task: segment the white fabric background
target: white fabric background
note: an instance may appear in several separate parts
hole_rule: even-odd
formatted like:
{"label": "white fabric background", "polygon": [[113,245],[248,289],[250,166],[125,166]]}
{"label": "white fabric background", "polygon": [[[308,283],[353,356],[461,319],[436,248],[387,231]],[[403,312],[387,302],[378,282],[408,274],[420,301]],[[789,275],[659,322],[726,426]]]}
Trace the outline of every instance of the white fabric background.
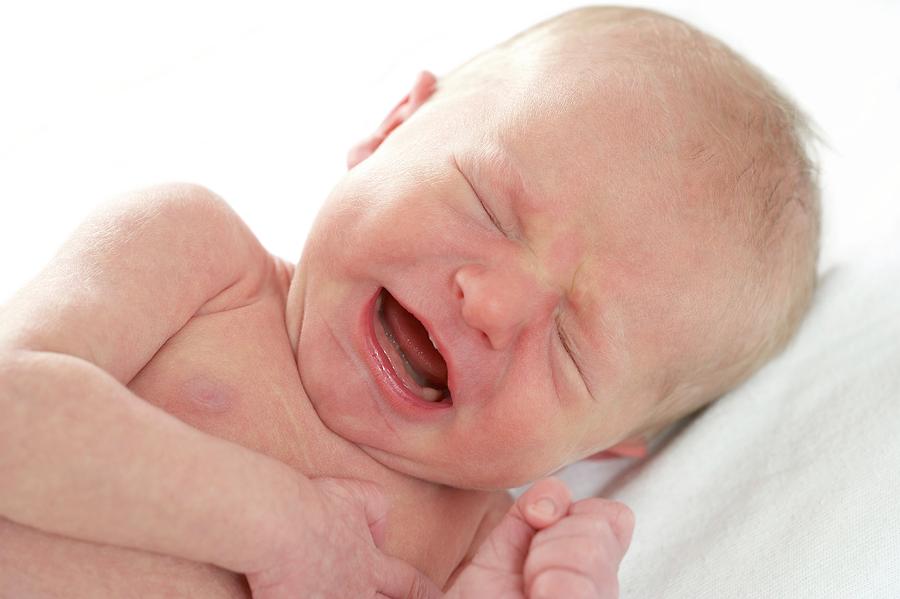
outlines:
{"label": "white fabric background", "polygon": [[[625,462],[579,465],[563,474],[582,495],[602,490],[631,504],[639,518],[633,547],[622,567],[622,598],[900,598],[900,486],[898,482],[900,291],[900,172],[897,147],[900,133],[900,5],[896,2],[705,2],[672,0],[648,4],[682,17],[716,34],[770,73],[813,116],[829,145],[820,152],[825,196],[824,281],[812,315],[788,351],[747,384],[700,415],[641,468]],[[116,193],[160,181],[187,180],[205,184],[226,198],[274,253],[296,259],[317,207],[342,172],[346,148],[376,125],[424,67],[442,74],[469,56],[531,24],[579,3],[555,1],[489,2],[329,2],[310,8],[307,3],[162,0],[148,4],[90,0],[79,2],[3,2],[0,11],[0,302],[34,274],[87,212]]]}

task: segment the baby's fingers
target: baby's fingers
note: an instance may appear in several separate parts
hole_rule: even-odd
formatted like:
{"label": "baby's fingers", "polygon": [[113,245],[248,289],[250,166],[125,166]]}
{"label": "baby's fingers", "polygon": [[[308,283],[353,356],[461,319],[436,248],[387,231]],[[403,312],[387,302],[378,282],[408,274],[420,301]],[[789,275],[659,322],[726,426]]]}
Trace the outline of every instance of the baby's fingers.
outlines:
{"label": "baby's fingers", "polygon": [[576,502],[571,508],[570,513],[574,515],[584,514],[599,517],[609,524],[621,547],[623,555],[630,545],[635,522],[635,518],[631,509],[623,503],[602,498],[589,498]]}
{"label": "baby's fingers", "polygon": [[589,499],[578,502],[571,507],[569,515],[555,524],[537,533],[532,541],[524,569],[525,587],[529,598],[558,597],[615,599],[618,595],[617,573],[619,564],[629,544],[633,527],[633,515],[627,507],[619,503],[602,499]]}

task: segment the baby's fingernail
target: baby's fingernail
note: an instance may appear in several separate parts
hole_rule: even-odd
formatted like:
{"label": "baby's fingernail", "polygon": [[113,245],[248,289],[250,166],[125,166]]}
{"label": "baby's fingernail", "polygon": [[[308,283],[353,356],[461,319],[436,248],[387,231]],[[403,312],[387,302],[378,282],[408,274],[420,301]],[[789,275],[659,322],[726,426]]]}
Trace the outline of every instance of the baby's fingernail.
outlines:
{"label": "baby's fingernail", "polygon": [[528,509],[531,514],[542,519],[552,518],[556,513],[556,505],[552,499],[544,497],[531,504]]}

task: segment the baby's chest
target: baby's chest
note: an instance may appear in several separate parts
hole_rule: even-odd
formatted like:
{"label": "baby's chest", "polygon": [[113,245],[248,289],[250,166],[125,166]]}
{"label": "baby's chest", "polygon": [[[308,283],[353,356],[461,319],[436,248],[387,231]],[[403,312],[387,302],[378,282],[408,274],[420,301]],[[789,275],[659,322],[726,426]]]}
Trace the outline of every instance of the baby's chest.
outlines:
{"label": "baby's chest", "polygon": [[302,387],[295,359],[284,324],[283,307],[275,298],[223,312],[194,317],[160,349],[128,386],[138,395],[194,427],[279,459],[309,477],[332,476],[376,481],[391,498],[391,523],[383,549],[415,565],[437,580],[445,580],[466,553],[487,506],[486,494],[450,489],[400,475],[375,462],[360,449],[333,434],[320,421]]}
{"label": "baby's chest", "polygon": [[318,421],[302,389],[294,357],[284,325],[283,304],[275,297],[268,297],[230,310],[193,317],[180,331],[166,342],[149,362],[129,384],[130,388],[141,397],[196,428],[267,454],[307,472],[316,461],[311,453],[326,439],[319,439],[323,432],[315,425]]}

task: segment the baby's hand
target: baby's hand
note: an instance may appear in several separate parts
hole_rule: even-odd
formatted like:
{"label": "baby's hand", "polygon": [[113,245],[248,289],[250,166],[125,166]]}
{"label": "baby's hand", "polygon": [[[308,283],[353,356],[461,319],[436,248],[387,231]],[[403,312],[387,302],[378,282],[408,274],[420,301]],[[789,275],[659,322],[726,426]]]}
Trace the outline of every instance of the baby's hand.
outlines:
{"label": "baby's hand", "polygon": [[284,524],[293,532],[294,541],[258,571],[246,574],[254,599],[283,599],[305,597],[344,599],[348,597],[422,599],[438,599],[442,594],[429,579],[407,563],[382,553],[378,548],[384,540],[387,501],[375,484],[361,481],[338,479],[311,479],[315,489],[314,497],[305,499],[298,521]]}
{"label": "baby's hand", "polygon": [[540,599],[563,597],[573,599],[616,599],[618,595],[617,569],[630,543],[634,522],[633,513],[621,503],[599,498],[591,498],[572,503],[567,487],[557,479],[546,479],[536,483],[516,501],[502,521],[481,546],[470,563],[461,571],[446,595],[447,599],[463,599],[496,597]]}

